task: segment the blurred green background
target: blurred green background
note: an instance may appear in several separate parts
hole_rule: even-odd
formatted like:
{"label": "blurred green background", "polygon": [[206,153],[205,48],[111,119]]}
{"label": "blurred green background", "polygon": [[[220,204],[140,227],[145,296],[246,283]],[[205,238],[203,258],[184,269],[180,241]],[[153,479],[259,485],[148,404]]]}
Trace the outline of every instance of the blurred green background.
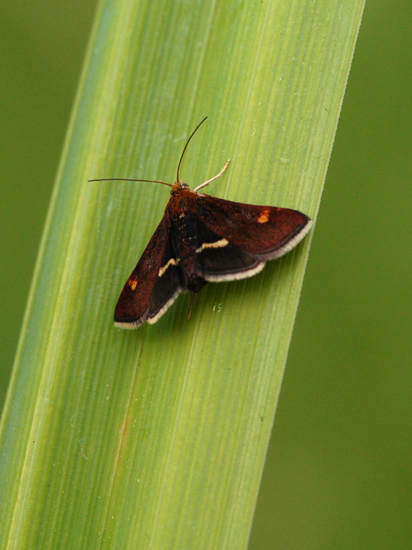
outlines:
{"label": "blurred green background", "polygon": [[[399,0],[378,0],[366,6],[315,233],[289,357],[250,542],[250,550],[328,549],[410,549],[412,545],[412,250],[412,4]],[[89,0],[47,0],[37,1],[17,0],[0,5],[2,32],[0,36],[2,144],[0,148],[2,179],[0,263],[1,268],[0,400],[3,404],[44,221],[96,3]]]}

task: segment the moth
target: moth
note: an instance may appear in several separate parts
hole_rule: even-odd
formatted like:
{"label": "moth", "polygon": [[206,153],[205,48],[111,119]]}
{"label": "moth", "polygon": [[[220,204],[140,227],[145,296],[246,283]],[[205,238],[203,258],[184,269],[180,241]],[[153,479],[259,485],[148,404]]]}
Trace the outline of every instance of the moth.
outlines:
{"label": "moth", "polygon": [[[266,261],[281,257],[297,245],[308,232],[311,226],[311,219],[301,212],[286,208],[245,204],[212,197],[199,191],[221,176],[229,166],[230,159],[218,174],[192,190],[180,177],[179,171],[188,144],[207,116],[200,123],[188,138],[178,163],[176,182],[172,184],[154,180],[140,180],[120,178],[110,178],[110,180],[135,181],[160,183],[171,187],[170,198],[161,221],[122,290],[115,309],[114,320],[117,328],[134,329],[145,323],[154,324],[168,309],[182,292],[191,291],[191,300],[188,320],[192,310],[194,293],[199,292],[207,283],[237,280],[254,276],[264,268]],[[89,181],[108,181],[107,178]]]}

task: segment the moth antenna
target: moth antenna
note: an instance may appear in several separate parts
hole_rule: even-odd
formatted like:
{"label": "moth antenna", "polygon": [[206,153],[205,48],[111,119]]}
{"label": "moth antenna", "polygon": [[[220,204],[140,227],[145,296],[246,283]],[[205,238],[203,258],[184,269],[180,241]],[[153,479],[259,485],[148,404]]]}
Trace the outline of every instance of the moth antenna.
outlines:
{"label": "moth antenna", "polygon": [[162,184],[167,186],[172,187],[172,184],[156,180],[137,179],[125,178],[101,178],[99,179],[92,179],[87,181],[90,182],[111,181],[122,181],[143,182],[149,182]]}
{"label": "moth antenna", "polygon": [[190,302],[189,310],[187,318],[187,320],[189,320],[192,312],[194,300],[194,293],[195,292],[191,291],[191,295]]}
{"label": "moth antenna", "polygon": [[185,152],[190,141],[199,128],[205,121],[208,117],[206,116],[197,126],[188,139],[185,145],[178,164],[177,171],[177,177],[176,181],[179,182],[179,174],[180,168]]}

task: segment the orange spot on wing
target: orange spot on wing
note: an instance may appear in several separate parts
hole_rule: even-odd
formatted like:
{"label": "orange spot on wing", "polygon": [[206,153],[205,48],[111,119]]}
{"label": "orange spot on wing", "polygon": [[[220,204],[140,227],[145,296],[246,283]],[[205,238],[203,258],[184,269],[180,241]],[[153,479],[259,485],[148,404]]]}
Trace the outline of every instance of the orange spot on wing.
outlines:
{"label": "orange spot on wing", "polygon": [[261,212],[257,221],[260,223],[267,223],[269,220],[269,210],[266,209]]}
{"label": "orange spot on wing", "polygon": [[135,290],[137,286],[138,282],[139,281],[130,279],[127,284],[128,284],[128,286],[132,289],[130,290],[135,291]]}

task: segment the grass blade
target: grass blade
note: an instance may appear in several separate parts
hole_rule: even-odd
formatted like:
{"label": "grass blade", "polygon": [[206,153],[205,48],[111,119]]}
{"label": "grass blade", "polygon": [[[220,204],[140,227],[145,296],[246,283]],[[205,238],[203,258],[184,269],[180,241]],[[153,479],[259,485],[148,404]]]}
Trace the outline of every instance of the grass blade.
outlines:
{"label": "grass blade", "polygon": [[46,227],[2,423],[1,437],[2,453],[1,476],[2,500],[9,503],[2,520],[0,548],[197,548],[243,548],[246,544],[305,267],[309,239],[280,261],[272,262],[255,279],[209,286],[197,297],[191,321],[185,321],[189,301],[184,296],[156,325],[131,332],[115,330],[111,315],[119,291],[161,217],[168,197],[163,186],[114,182],[87,184],[88,178],[132,177],[172,181],[186,136],[206,114],[210,119],[190,145],[180,173],[193,186],[214,175],[229,157],[233,163],[224,178],[213,183],[208,193],[233,200],[291,207],[316,216],[363,7],[363,1],[237,2],[122,1],[100,4]]}

